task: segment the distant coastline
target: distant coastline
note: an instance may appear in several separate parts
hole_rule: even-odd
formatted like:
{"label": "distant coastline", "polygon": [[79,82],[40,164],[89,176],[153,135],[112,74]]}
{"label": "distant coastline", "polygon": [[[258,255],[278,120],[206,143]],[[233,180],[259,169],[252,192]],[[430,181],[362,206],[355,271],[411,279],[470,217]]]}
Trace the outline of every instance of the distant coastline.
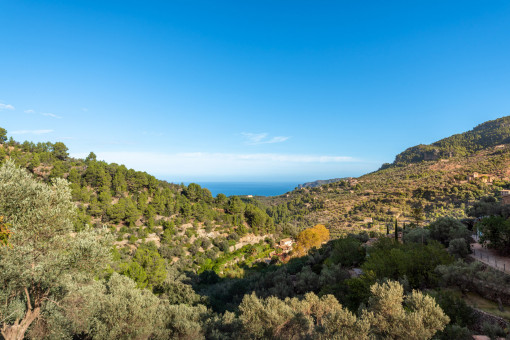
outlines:
{"label": "distant coastline", "polygon": [[[195,182],[204,188],[209,189],[214,197],[221,192],[227,196],[237,195],[239,196],[243,195],[264,196],[278,196],[295,189],[301,183],[297,182]],[[183,184],[189,184],[187,181]]]}
{"label": "distant coastline", "polygon": [[338,178],[323,180],[317,180],[312,182],[308,182],[301,184],[300,184],[297,186],[299,189],[304,188],[312,188],[327,184],[339,182],[339,181],[352,179],[352,177],[344,177],[342,178]]}

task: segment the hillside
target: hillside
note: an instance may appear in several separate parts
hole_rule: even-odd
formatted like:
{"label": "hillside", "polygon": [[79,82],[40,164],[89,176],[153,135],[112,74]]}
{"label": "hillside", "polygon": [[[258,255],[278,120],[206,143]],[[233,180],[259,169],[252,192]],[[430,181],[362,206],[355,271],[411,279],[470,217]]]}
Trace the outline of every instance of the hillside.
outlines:
{"label": "hillside", "polygon": [[[120,258],[128,261],[142,245],[151,244],[156,248],[157,254],[179,271],[191,270],[197,272],[213,268],[226,275],[229,263],[239,262],[248,266],[256,260],[267,257],[267,253],[274,249],[274,242],[287,235],[282,229],[282,225],[275,225],[274,221],[257,201],[249,198],[227,197],[222,194],[212,197],[210,191],[193,182],[187,186],[168,183],[146,173],[129,169],[122,165],[97,160],[92,151],[86,159],[75,159],[68,156],[67,147],[62,143],[39,143],[7,141],[3,129],[0,147],[0,163],[9,158],[18,165],[27,169],[42,181],[49,183],[56,178],[66,178],[69,182],[73,200],[78,208],[78,216],[74,223],[77,232],[83,229],[86,224],[98,227],[106,226],[113,232]],[[244,260],[244,254],[249,251],[251,256],[249,260]]]}
{"label": "hillside", "polygon": [[481,150],[497,146],[498,145],[510,143],[510,116],[482,123],[471,130],[460,134],[456,134],[438,141],[429,145],[418,145],[407,149],[403,152],[397,155],[393,164],[385,166],[400,166],[423,161],[445,159],[458,156],[468,157]]}
{"label": "hillside", "polygon": [[335,179],[319,180],[304,183],[297,186],[298,189],[307,188],[311,188],[316,187],[327,184],[338,182],[342,180],[348,179],[350,178],[333,178]]}
{"label": "hillside", "polygon": [[[510,300],[510,292],[493,287],[507,287],[510,276],[469,259],[472,230],[455,218],[463,218],[467,205],[476,204],[475,216],[486,216],[490,211],[509,214],[496,200],[477,200],[510,185],[510,145],[498,145],[479,149],[469,155],[389,167],[358,178],[350,178],[313,188],[302,188],[278,197],[240,199],[219,194],[215,197],[197,184],[177,185],[158,180],[149,174],[97,160],[93,152],[85,159],[71,159],[63,143],[38,143],[7,141],[0,130],[0,242],[0,279],[6,290],[0,290],[4,304],[0,306],[4,334],[17,331],[19,322],[9,317],[17,312],[29,326],[26,338],[69,338],[240,339],[383,338],[465,339],[476,333],[506,335],[508,313],[500,313],[501,319],[470,306],[461,292],[468,286],[473,293],[469,295],[493,313],[496,298],[506,308]],[[429,224],[423,228],[410,227],[390,238],[383,236],[387,224],[394,224],[396,218],[399,223]],[[484,228],[499,228],[490,221],[506,221],[502,216],[491,216]],[[275,241],[290,234],[296,238],[283,240],[279,248]],[[388,320],[396,327],[387,330]]]}
{"label": "hillside", "polygon": [[[265,235],[275,239],[296,235],[300,230],[320,222],[330,227],[333,235],[361,229],[381,231],[396,219],[402,223],[420,223],[424,220],[430,221],[445,215],[464,217],[466,207],[475,200],[487,195],[496,195],[499,190],[509,186],[510,152],[510,117],[505,117],[481,124],[470,131],[448,137],[431,144],[412,147],[397,155],[394,164],[383,166],[380,170],[360,177],[318,181],[306,184],[285,195],[274,197],[239,198],[235,197],[228,198],[221,194],[213,198],[208,190],[193,183],[187,187],[159,181],[151,175],[129,169],[124,166],[97,161],[93,153],[85,160],[67,158],[67,149],[63,143],[18,143],[10,139],[0,150],[0,159],[9,157],[47,182],[54,177],[67,178],[71,183],[74,198],[80,209],[80,223],[106,224],[116,231],[118,244],[133,249],[138,243],[153,240],[170,261],[186,262],[186,267],[199,268],[214,258],[212,249],[216,249],[215,256],[221,253],[218,248],[234,247],[238,243],[246,244],[255,242]],[[211,246],[205,239],[217,240]],[[475,178],[475,172],[484,175]]]}
{"label": "hillside", "polygon": [[[454,216],[460,218],[465,217],[465,208],[476,200],[487,195],[498,195],[499,190],[510,187],[510,117],[506,117],[481,124],[471,131],[446,138],[427,146],[418,146],[410,148],[397,156],[394,164],[385,166],[378,171],[356,178],[341,181],[314,188],[304,188],[295,190],[284,197],[266,198],[265,203],[274,206],[273,210],[281,210],[301,204],[303,200],[319,202],[321,208],[311,212],[304,212],[294,219],[283,216],[284,221],[308,224],[323,223],[329,226],[335,235],[356,230],[384,231],[386,223],[394,223],[395,218],[401,223],[421,223],[425,220],[431,221],[441,216]],[[429,160],[425,160],[431,149],[436,156]],[[276,216],[275,222],[282,221]]]}
{"label": "hillside", "polygon": [[[461,218],[465,216],[465,208],[480,197],[497,194],[500,189],[509,187],[510,151],[510,117],[505,117],[481,124],[470,131],[452,136],[431,144],[412,147],[397,155],[394,164],[383,166],[380,170],[360,177],[329,180],[324,184],[320,181],[312,182],[285,195],[274,197],[228,198],[221,194],[213,198],[208,190],[195,184],[185,186],[167,183],[147,174],[128,169],[124,166],[97,161],[93,153],[85,160],[68,159],[66,146],[61,143],[18,143],[10,139],[0,150],[0,159],[9,157],[47,182],[55,177],[67,178],[71,183],[74,198],[80,209],[80,223],[106,224],[117,232],[117,244],[134,249],[138,243],[153,240],[168,259],[198,269],[216,258],[223,248],[257,242],[266,235],[274,240],[295,235],[302,229],[321,222],[329,226],[333,235],[362,230],[385,231],[385,225],[397,219],[401,223],[420,223],[448,215]],[[475,172],[484,175],[474,179]],[[211,246],[205,239],[215,240]]]}

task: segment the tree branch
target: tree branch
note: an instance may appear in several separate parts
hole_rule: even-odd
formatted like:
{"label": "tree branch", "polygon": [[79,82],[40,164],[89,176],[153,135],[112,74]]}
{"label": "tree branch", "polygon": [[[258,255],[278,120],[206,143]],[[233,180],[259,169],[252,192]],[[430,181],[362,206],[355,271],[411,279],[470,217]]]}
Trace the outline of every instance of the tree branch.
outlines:
{"label": "tree branch", "polygon": [[27,306],[29,310],[32,310],[32,307],[30,299],[30,295],[29,295],[27,287],[24,287],[24,289],[27,299]]}
{"label": "tree branch", "polygon": [[47,297],[43,297],[42,300],[47,300],[53,303],[60,308],[66,309],[64,308],[61,306],[60,305],[60,304],[52,299],[51,299]]}
{"label": "tree branch", "polygon": [[[16,311],[13,312],[2,320],[0,320],[0,323],[2,323],[10,317],[16,313]],[[6,327],[5,324],[4,327]]]}

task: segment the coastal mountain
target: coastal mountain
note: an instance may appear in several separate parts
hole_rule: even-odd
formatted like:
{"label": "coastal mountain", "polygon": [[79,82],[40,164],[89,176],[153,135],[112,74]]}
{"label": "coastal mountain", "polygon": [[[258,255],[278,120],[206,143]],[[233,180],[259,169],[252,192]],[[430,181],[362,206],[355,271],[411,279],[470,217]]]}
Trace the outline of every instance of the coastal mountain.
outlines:
{"label": "coastal mountain", "polygon": [[[6,137],[6,130],[0,129],[0,256],[0,279],[6,290],[0,312],[4,339],[20,339],[17,335],[27,332],[29,338],[95,338],[106,339],[127,338],[252,339],[369,338],[372,333],[391,338],[428,338],[446,339],[469,338],[472,332],[506,334],[502,328],[486,328],[487,313],[479,318],[460,296],[444,291],[439,281],[446,283],[448,288],[467,287],[487,299],[498,297],[499,304],[510,302],[510,293],[493,288],[508,286],[508,279],[489,269],[463,262],[469,251],[470,230],[457,220],[465,217],[466,209],[484,197],[510,186],[510,145],[504,142],[503,132],[491,143],[484,142],[502,125],[490,123],[477,138],[471,138],[472,131],[452,137],[466,141],[447,157],[396,164],[358,178],[348,178],[315,187],[304,187],[277,197],[248,198],[212,196],[209,190],[196,184],[178,185],[160,181],[148,174],[98,160],[92,152],[86,159],[70,158],[63,143],[20,143]],[[403,230],[404,242],[398,242],[399,235],[389,238],[383,235],[404,223],[428,227]],[[498,202],[485,200],[477,205],[497,212]],[[16,312],[27,326],[20,330],[17,320],[10,318]],[[396,326],[388,332],[388,319]],[[414,300],[418,302],[406,305],[400,302]]]}
{"label": "coastal mountain", "polygon": [[320,202],[320,208],[313,211],[301,210],[299,215],[287,219],[287,223],[300,223],[304,224],[323,223],[330,227],[332,234],[339,235],[357,230],[378,231],[385,230],[387,223],[422,223],[444,216],[465,217],[465,210],[474,201],[488,195],[498,197],[499,191],[510,187],[510,117],[504,117],[481,124],[470,131],[445,138],[430,145],[420,145],[412,147],[397,155],[394,163],[385,165],[378,171],[356,178],[346,179],[316,187],[307,187],[299,188],[285,196],[266,199],[265,203],[271,206],[277,206],[279,210],[289,207],[299,206],[303,200]]}
{"label": "coastal mountain", "polygon": [[433,160],[446,159],[453,157],[466,156],[470,156],[478,151],[504,144],[510,143],[510,116],[506,116],[495,120],[485,122],[477,126],[473,129],[467,132],[453,135],[428,145],[421,144],[407,149],[403,152],[397,155],[393,163],[384,165],[383,168],[390,166],[402,166],[407,164]]}
{"label": "coastal mountain", "polygon": [[[207,189],[195,184],[184,186],[160,181],[148,174],[128,169],[124,166],[96,160],[93,152],[86,160],[68,158],[66,146],[62,143],[39,143],[7,141],[5,130],[1,131],[4,144],[0,149],[0,159],[11,158],[46,182],[59,176],[71,181],[73,197],[79,207],[79,223],[106,224],[116,231],[118,243],[132,248],[144,240],[152,240],[165,249],[172,249],[165,253],[168,258],[188,258],[185,266],[200,268],[222,252],[206,255],[208,250],[220,247],[251,244],[268,235],[277,239],[293,235],[314,224],[321,223],[329,226],[334,236],[360,229],[383,230],[387,223],[420,223],[424,220],[431,221],[441,216],[449,215],[463,217],[466,209],[473,201],[487,195],[496,195],[500,189],[509,187],[510,151],[510,116],[483,123],[470,131],[445,138],[429,145],[414,146],[397,155],[393,164],[386,164],[378,171],[356,178],[340,178],[304,183],[292,192],[276,197],[228,198],[221,194],[214,198]],[[205,238],[216,240],[215,245],[201,246]]]}
{"label": "coastal mountain", "polygon": [[349,179],[351,178],[336,178],[332,179],[322,180],[317,180],[312,182],[308,182],[301,184],[300,183],[297,187],[298,189],[307,188],[312,188],[327,184],[338,182],[344,180]]}

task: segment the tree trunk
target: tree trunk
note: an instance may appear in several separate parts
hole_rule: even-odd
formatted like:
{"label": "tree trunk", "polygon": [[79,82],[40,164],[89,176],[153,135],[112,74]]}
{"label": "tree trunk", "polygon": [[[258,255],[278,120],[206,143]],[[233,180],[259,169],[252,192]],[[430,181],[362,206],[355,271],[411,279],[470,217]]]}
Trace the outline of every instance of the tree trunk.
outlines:
{"label": "tree trunk", "polygon": [[35,307],[37,308],[27,310],[27,311],[24,317],[21,321],[17,320],[13,325],[7,325],[5,324],[2,326],[1,333],[5,340],[23,340],[26,332],[28,328],[32,323],[40,314],[40,307]]}
{"label": "tree trunk", "polygon": [[498,296],[497,300],[498,306],[499,311],[504,312],[504,308],[501,300]]}

